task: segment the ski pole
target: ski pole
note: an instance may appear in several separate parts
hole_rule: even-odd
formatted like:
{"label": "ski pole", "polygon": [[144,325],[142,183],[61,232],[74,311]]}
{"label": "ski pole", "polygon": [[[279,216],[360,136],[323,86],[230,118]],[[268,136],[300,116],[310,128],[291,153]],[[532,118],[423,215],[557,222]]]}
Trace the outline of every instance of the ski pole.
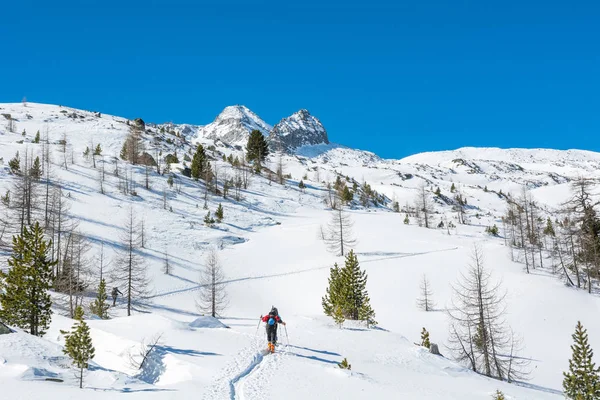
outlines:
{"label": "ski pole", "polygon": [[284,325],[286,336],[286,338],[288,342],[288,347],[290,344],[288,333],[287,330],[287,325]]}
{"label": "ski pole", "polygon": [[262,321],[262,314],[261,317],[260,317],[258,322],[257,327],[255,334],[255,338],[257,334],[260,326],[260,322]]}

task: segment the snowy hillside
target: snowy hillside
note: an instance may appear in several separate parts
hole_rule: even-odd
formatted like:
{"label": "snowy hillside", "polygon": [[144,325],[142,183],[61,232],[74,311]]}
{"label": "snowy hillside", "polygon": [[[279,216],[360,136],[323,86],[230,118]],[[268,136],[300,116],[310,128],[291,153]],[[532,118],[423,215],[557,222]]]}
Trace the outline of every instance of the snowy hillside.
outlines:
{"label": "snowy hillside", "polygon": [[[290,154],[271,154],[263,174],[250,176],[248,187],[232,188],[224,199],[224,183],[241,173],[222,157],[242,157],[241,149],[253,128],[268,136],[272,128],[244,106],[227,107],[213,123],[203,126],[146,123],[141,139],[146,153],[164,169],[167,156],[173,161],[167,173],[125,162],[118,156],[135,120],[52,105],[0,104],[0,196],[12,190],[17,180],[8,165],[18,151],[21,160],[42,157],[47,147],[50,158],[39,185],[39,198],[63,199],[68,206],[67,215],[90,246],[87,259],[89,282],[82,301],[87,306],[95,296],[102,250],[109,289],[115,285],[110,276],[122,244],[125,222],[130,210],[144,223],[145,246],[139,249],[151,282],[151,295],[135,303],[133,316],[127,317],[122,297],[110,311],[111,320],[100,320],[86,313],[96,351],[81,392],[62,350],[64,336],[60,331],[72,327],[66,294],[53,293],[54,315],[49,332],[41,339],[20,332],[0,335],[0,385],[10,399],[74,398],[213,399],[488,399],[499,389],[510,399],[562,399],[562,372],[568,368],[572,330],[579,319],[589,331],[591,347],[600,348],[599,298],[595,294],[565,286],[563,280],[541,268],[526,275],[521,263],[512,262],[503,238],[487,235],[484,228],[500,223],[507,206],[505,193],[518,194],[526,186],[546,217],[569,197],[569,182],[579,176],[599,178],[600,154],[583,151],[472,149],[420,154],[400,160],[383,160],[375,154],[328,143],[325,135],[322,145],[310,140]],[[480,376],[454,360],[448,348],[449,322],[445,309],[451,306],[452,288],[469,263],[474,243],[483,247],[486,265],[506,291],[507,320],[523,343],[522,357],[530,359],[531,380],[512,384]],[[339,180],[357,188],[347,212],[354,222],[355,249],[361,266],[369,273],[367,285],[379,327],[367,330],[363,324],[347,322],[341,330],[323,313],[321,300],[328,283],[329,268],[345,260],[329,252],[319,235],[332,213],[323,200],[328,194],[327,184]],[[216,249],[225,273],[229,306],[218,321],[202,315],[197,308],[200,275],[209,249]],[[184,168],[190,166],[197,142],[205,147],[221,193],[207,193],[204,183],[184,176]],[[433,202],[433,227],[445,220],[444,230],[419,227],[411,215],[409,225],[403,222],[424,182]],[[281,345],[274,355],[266,355],[264,326],[258,326],[259,319],[275,304],[287,325],[278,332]],[[415,306],[423,273],[430,279],[436,311],[424,312]],[[158,335],[163,336],[142,369],[132,367],[129,357]],[[0,226],[0,268],[7,270],[10,225]],[[452,185],[467,199],[466,224],[457,224]],[[416,345],[425,326],[444,357],[434,355]],[[224,210],[224,220],[209,227],[204,221],[208,210],[213,214],[220,203]],[[382,196],[363,204],[366,184]],[[0,222],[10,220],[12,208],[0,203]],[[283,186],[269,176],[281,166],[286,176]],[[44,220],[45,208],[42,201],[33,211],[34,220]],[[103,152],[94,159],[83,152],[100,144]],[[350,371],[336,367],[345,357],[353,365]],[[164,270],[166,258],[171,266],[168,275]],[[297,186],[300,180],[307,185],[304,191]],[[396,202],[402,212],[392,212]],[[440,197],[432,193],[439,186]]]}

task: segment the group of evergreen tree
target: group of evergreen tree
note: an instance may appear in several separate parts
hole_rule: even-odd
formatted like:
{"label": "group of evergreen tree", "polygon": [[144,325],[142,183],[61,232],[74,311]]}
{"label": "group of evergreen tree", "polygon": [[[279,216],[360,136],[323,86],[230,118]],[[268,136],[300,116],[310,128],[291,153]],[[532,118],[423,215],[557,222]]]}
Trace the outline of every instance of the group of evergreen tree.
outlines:
{"label": "group of evergreen tree", "polygon": [[325,314],[334,318],[340,327],[345,320],[358,320],[366,322],[367,326],[372,326],[378,323],[374,320],[375,313],[370,304],[370,299],[366,288],[367,280],[367,276],[366,271],[361,270],[355,253],[351,250],[346,257],[344,267],[340,268],[336,263],[330,270],[329,285],[326,291],[326,295],[322,299],[322,303]]}

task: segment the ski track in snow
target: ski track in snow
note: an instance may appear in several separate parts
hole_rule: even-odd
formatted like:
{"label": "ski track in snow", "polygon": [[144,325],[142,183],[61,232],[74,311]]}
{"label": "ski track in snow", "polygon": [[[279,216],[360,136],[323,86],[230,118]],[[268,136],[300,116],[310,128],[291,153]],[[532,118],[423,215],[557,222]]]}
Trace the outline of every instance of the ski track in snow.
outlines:
{"label": "ski track in snow", "polygon": [[265,399],[265,393],[269,388],[271,378],[274,374],[279,364],[286,353],[287,346],[281,346],[280,349],[273,354],[269,354],[267,350],[263,348],[265,343],[260,339],[254,338],[251,345],[241,350],[235,358],[224,370],[221,376],[207,393],[204,398],[206,400],[229,398],[231,400],[242,400]]}
{"label": "ski track in snow", "polygon": [[268,389],[270,378],[274,373],[278,364],[285,353],[286,346],[281,347],[280,351],[273,354],[269,354],[264,345],[263,340],[254,337],[252,343],[248,346],[242,349],[234,359],[223,371],[221,376],[215,380],[217,381],[204,397],[205,400],[220,399],[228,398],[231,400],[241,400],[264,399],[264,392]]}

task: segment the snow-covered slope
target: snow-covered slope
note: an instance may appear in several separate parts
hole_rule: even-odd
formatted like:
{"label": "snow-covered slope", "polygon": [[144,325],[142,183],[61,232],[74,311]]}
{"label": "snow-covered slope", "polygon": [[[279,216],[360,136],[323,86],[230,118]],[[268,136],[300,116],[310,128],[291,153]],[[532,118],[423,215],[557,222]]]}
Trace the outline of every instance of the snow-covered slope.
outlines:
{"label": "snow-covered slope", "polygon": [[282,151],[291,152],[303,146],[329,144],[326,130],[320,121],[305,109],[303,109],[284,119],[283,119],[273,127],[268,138],[273,149],[281,148]]}
{"label": "snow-covered slope", "polygon": [[213,122],[199,129],[196,137],[214,140],[218,140],[233,145],[245,145],[252,130],[260,130],[266,137],[272,128],[272,127],[265,122],[253,112],[243,105],[227,106],[216,118]]}
{"label": "snow-covered slope", "polygon": [[[149,189],[145,188],[145,168],[115,161],[129,129],[127,119],[59,106],[0,104],[0,196],[12,187],[15,178],[6,165],[15,153],[41,155],[42,144],[32,143],[37,131],[48,134],[51,152],[52,186],[61,186],[71,219],[78,220],[81,233],[90,240],[91,277],[97,277],[99,245],[104,244],[106,260],[113,260],[119,249],[123,223],[130,207],[145,221],[147,244],[140,252],[152,281],[152,296],[138,303],[133,317],[126,317],[120,300],[107,321],[88,319],[97,354],[86,380],[84,396],[94,400],[111,398],[202,399],[373,399],[486,399],[499,388],[511,399],[560,399],[562,373],[568,366],[570,336],[578,319],[588,328],[592,348],[600,348],[599,298],[563,285],[562,281],[542,269],[526,276],[520,264],[511,262],[503,240],[483,233],[506,211],[506,200],[497,193],[517,192],[527,185],[535,199],[550,211],[568,196],[569,180],[580,175],[597,178],[599,154],[579,151],[468,149],[417,155],[401,160],[384,160],[371,153],[331,144],[306,145],[282,157],[284,172],[292,175],[282,186],[261,176],[252,176],[248,189],[241,189],[241,198],[208,195],[206,207],[212,212],[222,203],[226,219],[212,227],[204,226],[204,185],[182,176],[180,169],[194,150],[190,139],[216,147],[208,152],[220,183],[237,173],[221,156],[242,155],[232,145],[241,144],[252,126],[260,126],[251,115],[235,107],[225,120],[242,121],[244,114],[254,122],[212,128],[219,140],[210,139],[199,126],[146,124],[143,141],[152,154],[177,154],[181,163],[172,165],[176,184],[170,188],[166,177],[150,170]],[[423,182],[449,196],[453,182],[468,199],[470,225],[459,225],[448,234],[446,230],[421,228],[386,207],[363,208],[356,201],[349,213],[355,222],[356,250],[362,267],[368,272],[368,289],[380,328],[368,330],[352,323],[340,329],[322,315],[321,298],[326,290],[329,267],[344,260],[329,253],[318,234],[331,213],[321,201],[326,192],[325,182],[334,182],[340,176],[367,183],[403,206],[414,201],[417,187]],[[447,348],[448,320],[444,308],[450,305],[451,287],[469,263],[470,252],[475,242],[484,248],[487,266],[507,291],[507,320],[524,341],[523,356],[531,359],[531,381],[512,385],[476,375],[453,361]],[[73,399],[82,397],[60,347],[65,343],[60,330],[70,328],[63,295],[56,294],[52,326],[43,340],[20,333],[0,335],[0,386],[10,399]],[[226,274],[230,306],[219,323],[200,315],[196,307],[199,274],[209,247],[216,247]],[[264,331],[257,319],[276,304],[288,326],[278,333],[283,344],[275,355],[264,355]],[[141,343],[162,332],[162,340],[145,368],[136,371],[129,363],[129,356],[139,350]],[[414,306],[422,273],[428,274],[438,311],[425,313]],[[445,357],[433,356],[415,344],[424,326]],[[456,218],[450,205],[436,199],[434,221]],[[94,143],[103,146],[103,156],[98,158],[96,167],[81,154]],[[136,196],[122,193],[121,177],[133,175]],[[10,114],[16,125],[15,133],[7,132],[5,114]],[[345,357],[352,365],[352,371],[341,371],[336,365]],[[280,159],[275,155],[265,164],[275,171]],[[169,252],[170,274],[163,273],[165,253]],[[67,155],[61,152],[60,140],[67,138]],[[106,173],[102,194],[99,181],[103,166]],[[95,287],[91,287],[83,303],[89,303]],[[308,186],[304,191],[297,188],[300,178]],[[7,210],[0,202],[0,221]],[[121,169],[120,177],[114,176],[115,164]],[[64,382],[45,381],[50,377]]]}

